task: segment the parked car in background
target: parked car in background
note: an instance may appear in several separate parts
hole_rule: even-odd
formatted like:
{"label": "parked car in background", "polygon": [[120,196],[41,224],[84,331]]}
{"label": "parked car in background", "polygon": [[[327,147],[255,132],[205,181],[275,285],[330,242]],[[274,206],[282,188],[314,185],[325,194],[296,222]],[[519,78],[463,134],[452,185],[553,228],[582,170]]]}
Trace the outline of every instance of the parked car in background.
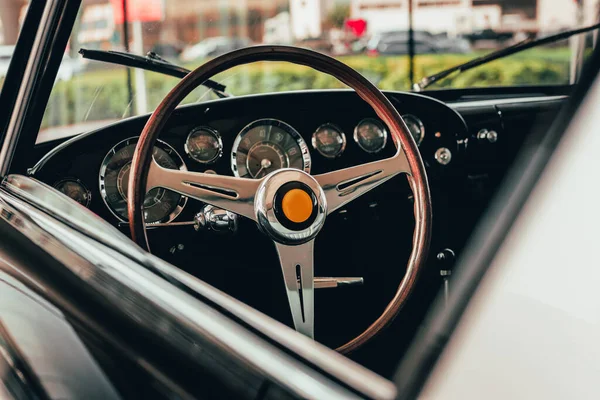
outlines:
{"label": "parked car in background", "polygon": [[185,62],[193,61],[199,59],[210,57],[214,57],[234,50],[250,46],[254,43],[249,38],[243,37],[211,37],[213,38],[208,38],[194,45],[186,47],[181,54],[180,59]]}
{"label": "parked car in background", "polygon": [[[465,53],[470,52],[471,48],[468,40],[461,38],[453,38],[444,33],[436,35],[426,31],[413,31],[414,48],[415,54],[446,53]],[[390,31],[374,34],[366,45],[366,53],[373,56],[380,55],[403,55],[409,53],[409,31]]]}
{"label": "parked car in background", "polygon": [[[57,80],[70,80],[77,73],[83,70],[83,64],[81,60],[72,58],[65,52],[57,74]],[[0,47],[0,79],[2,79],[6,76],[8,69],[15,47],[14,45],[5,45]]]}
{"label": "parked car in background", "polygon": [[[390,31],[375,34],[367,44],[366,53],[373,56],[382,55],[403,55],[409,53],[409,36],[408,31]],[[423,54],[436,53],[438,49],[434,41],[433,35],[425,31],[414,31],[413,34],[415,50],[415,54]]]}
{"label": "parked car in background", "polygon": [[445,33],[436,34],[434,37],[435,42],[438,47],[438,52],[460,54],[464,54],[469,53],[473,50],[469,41],[463,37],[451,37],[447,35],[449,34]]}
{"label": "parked car in background", "polygon": [[500,32],[490,28],[486,29],[476,30],[468,34],[462,36],[469,41],[472,47],[477,48],[496,48],[503,47],[510,44],[513,40],[514,34],[513,32]]}

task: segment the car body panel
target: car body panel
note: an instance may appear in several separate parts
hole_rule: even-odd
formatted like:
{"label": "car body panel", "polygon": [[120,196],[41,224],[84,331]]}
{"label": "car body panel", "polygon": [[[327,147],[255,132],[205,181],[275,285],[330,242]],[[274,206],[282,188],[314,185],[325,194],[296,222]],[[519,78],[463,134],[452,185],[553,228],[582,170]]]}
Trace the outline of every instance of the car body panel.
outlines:
{"label": "car body panel", "polygon": [[[32,389],[38,386],[48,398],[120,399],[116,390],[60,310],[25,286],[21,282],[2,271],[8,268],[4,265],[0,271],[0,335],[5,345],[12,349],[5,349],[4,354],[17,354],[21,365],[27,365],[17,372],[29,378],[28,386]],[[0,263],[10,262],[4,258]],[[31,374],[24,374],[23,369]],[[37,385],[30,382],[36,380]],[[18,364],[13,360],[13,366]]]}
{"label": "car body panel", "polygon": [[[305,337],[159,259],[141,250],[114,228],[83,207],[51,188],[30,178],[19,176],[13,176],[5,180],[5,191],[0,191],[0,204],[4,209],[0,215],[35,243],[44,243],[43,248],[59,261],[74,284],[86,290],[91,302],[95,296],[101,307],[125,312],[126,319],[142,332],[155,332],[157,325],[163,329],[161,337],[172,350],[187,353],[201,365],[220,357],[228,361],[225,370],[213,364],[211,373],[221,376],[225,371],[238,370],[238,375],[242,374],[240,360],[248,370],[246,380],[258,380],[258,391],[261,376],[267,376],[279,386],[301,397],[355,397],[346,387],[360,388],[366,398],[393,398],[396,390],[391,383],[333,351]],[[316,366],[334,380],[329,382],[313,370]],[[198,343],[204,343],[205,349],[196,356],[193,350]],[[298,387],[298,383],[308,380],[316,380]],[[227,312],[223,314],[214,310],[215,306]],[[290,356],[282,351],[282,347],[295,355]],[[259,361],[267,357],[271,360],[268,364]],[[265,343],[263,334],[270,338]],[[228,378],[228,384],[233,384],[232,378]],[[205,354],[212,354],[207,360]]]}
{"label": "car body panel", "polygon": [[600,333],[600,298],[596,295],[600,280],[600,274],[597,261],[595,223],[600,218],[596,185],[590,185],[600,167],[600,160],[596,155],[600,140],[594,129],[600,122],[600,115],[595,111],[600,100],[600,82],[596,80],[579,112],[574,115],[565,137],[512,228],[475,295],[423,393],[423,398],[474,398],[483,396],[490,399],[523,398],[559,399],[564,398],[598,398],[597,377],[600,371],[600,349],[597,339]]}

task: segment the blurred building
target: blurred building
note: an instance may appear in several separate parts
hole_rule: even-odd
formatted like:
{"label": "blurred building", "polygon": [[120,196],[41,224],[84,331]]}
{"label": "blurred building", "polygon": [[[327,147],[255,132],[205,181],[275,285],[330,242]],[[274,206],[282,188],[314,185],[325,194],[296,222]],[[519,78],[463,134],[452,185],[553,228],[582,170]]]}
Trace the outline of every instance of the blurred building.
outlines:
{"label": "blurred building", "polygon": [[[577,25],[577,1],[571,0],[413,0],[413,29],[429,31],[433,33],[444,32],[451,34],[460,34],[487,29],[503,32],[527,32],[534,33],[555,31]],[[369,33],[383,31],[408,29],[408,18],[409,0],[351,0],[351,18],[364,18],[368,23]],[[598,20],[598,0],[583,0],[585,22],[592,23]]]}

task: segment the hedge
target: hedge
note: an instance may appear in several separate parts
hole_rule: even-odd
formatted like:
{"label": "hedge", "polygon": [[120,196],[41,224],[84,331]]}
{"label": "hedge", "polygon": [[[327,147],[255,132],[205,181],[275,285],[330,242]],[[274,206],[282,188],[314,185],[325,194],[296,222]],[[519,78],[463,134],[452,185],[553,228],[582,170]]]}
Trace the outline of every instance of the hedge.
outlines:
{"label": "hedge", "polygon": [[[131,108],[128,102],[125,68],[117,68],[84,72],[67,81],[60,81],[55,84],[43,122],[43,127],[59,126],[89,120],[115,120],[131,114]],[[569,78],[569,56],[565,49],[553,49],[549,51],[538,51],[495,61],[460,74],[455,74],[441,81],[430,88],[457,88],[466,87],[529,84],[538,85],[567,83]],[[283,63],[269,63],[265,62],[241,66],[216,76],[215,80],[226,84],[227,90],[235,95],[305,89],[344,88],[343,84],[331,77],[306,67]],[[407,57],[386,57],[348,56],[340,59],[360,72],[382,89],[393,90],[409,90]],[[474,55],[422,55],[415,58],[415,76],[422,77],[471,59]],[[147,72],[145,76],[148,102],[148,110],[152,110],[176,83],[178,79]],[[213,97],[205,88],[198,88],[184,102],[189,103]]]}

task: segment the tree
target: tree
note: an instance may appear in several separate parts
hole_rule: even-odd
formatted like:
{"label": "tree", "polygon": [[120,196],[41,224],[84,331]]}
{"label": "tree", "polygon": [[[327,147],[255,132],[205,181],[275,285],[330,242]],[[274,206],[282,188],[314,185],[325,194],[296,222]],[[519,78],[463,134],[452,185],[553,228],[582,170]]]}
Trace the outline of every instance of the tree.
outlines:
{"label": "tree", "polygon": [[327,17],[327,22],[330,26],[338,28],[343,28],[345,21],[349,18],[350,14],[350,6],[347,4],[338,4],[331,10]]}

